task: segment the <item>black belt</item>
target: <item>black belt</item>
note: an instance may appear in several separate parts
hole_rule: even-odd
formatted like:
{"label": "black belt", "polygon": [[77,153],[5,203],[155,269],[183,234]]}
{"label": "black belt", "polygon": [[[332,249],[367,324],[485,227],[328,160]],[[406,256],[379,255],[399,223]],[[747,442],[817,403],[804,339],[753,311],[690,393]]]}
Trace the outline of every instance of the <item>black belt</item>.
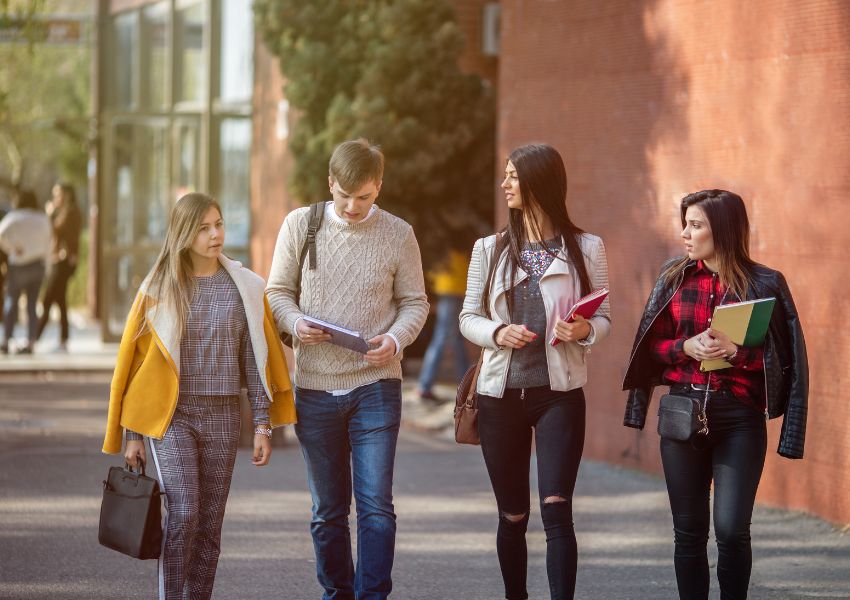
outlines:
{"label": "black belt", "polygon": [[[674,394],[683,394],[704,393],[706,390],[706,384],[675,384],[670,387],[670,392]],[[725,394],[729,392],[721,386],[713,387],[708,391],[712,394]]]}

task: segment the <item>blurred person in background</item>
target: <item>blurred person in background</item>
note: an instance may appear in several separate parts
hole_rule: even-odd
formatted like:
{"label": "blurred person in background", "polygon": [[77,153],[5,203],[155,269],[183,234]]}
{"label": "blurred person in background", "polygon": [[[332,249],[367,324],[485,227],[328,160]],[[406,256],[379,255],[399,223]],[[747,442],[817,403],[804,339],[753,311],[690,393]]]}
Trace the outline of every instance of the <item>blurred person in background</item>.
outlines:
{"label": "blurred person in background", "polygon": [[61,329],[58,349],[66,352],[69,333],[67,305],[67,293],[68,283],[75,271],[78,262],[79,242],[82,225],[82,217],[77,204],[74,188],[70,184],[58,183],[52,188],[52,200],[46,205],[46,211],[51,220],[52,230],[52,239],[49,257],[49,267],[46,287],[42,301],[42,311],[36,334],[36,341],[40,338],[50,318],[50,311],[54,303],[59,306]]}
{"label": "blurred person in background", "polygon": [[44,278],[46,259],[50,248],[51,230],[50,220],[43,211],[39,210],[35,194],[28,190],[20,190],[13,199],[13,209],[0,222],[0,249],[8,255],[8,264],[3,321],[3,338],[0,342],[0,352],[8,354],[9,346],[18,317],[18,303],[21,295],[25,294],[27,298],[27,318],[28,332],[27,341],[18,351],[23,354],[31,353],[36,338],[37,328],[37,308],[38,294]]}
{"label": "blurred person in background", "polygon": [[[5,289],[5,284],[8,260],[6,253],[0,248],[0,321],[1,323],[4,314],[3,305],[3,301]],[[0,222],[8,212],[5,206],[0,206]]]}
{"label": "blurred person in background", "polygon": [[462,379],[470,363],[466,349],[465,341],[459,330],[458,320],[466,290],[466,279],[469,262],[468,256],[472,242],[467,246],[463,234],[452,235],[453,246],[435,270],[429,272],[433,291],[437,297],[436,306],[436,318],[431,338],[424,356],[418,384],[418,394],[420,399],[427,402],[440,403],[441,399],[436,396],[432,389],[436,379],[446,347],[450,348],[455,375],[458,382]]}

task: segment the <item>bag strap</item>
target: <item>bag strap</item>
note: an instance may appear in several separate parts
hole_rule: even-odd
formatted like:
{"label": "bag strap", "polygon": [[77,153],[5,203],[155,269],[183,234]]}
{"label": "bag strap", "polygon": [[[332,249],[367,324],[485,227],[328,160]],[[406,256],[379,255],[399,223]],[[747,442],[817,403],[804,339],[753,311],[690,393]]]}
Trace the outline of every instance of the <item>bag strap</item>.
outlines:
{"label": "bag strap", "polygon": [[[497,253],[499,242],[506,236],[506,232],[497,232],[492,255],[490,258],[490,263],[488,266],[488,273],[484,287],[489,290],[492,285],[495,274],[495,271],[498,265],[498,261],[501,257],[501,255]],[[492,317],[489,306],[489,303],[487,306],[483,306],[486,318],[491,319]]]}
{"label": "bag strap", "polygon": [[704,435],[708,435],[709,432],[707,416],[707,405],[710,393],[711,379],[711,372],[709,372],[703,402],[700,408],[700,412],[698,416],[699,421],[702,425],[701,429],[696,432],[699,434]]}
{"label": "bag strap", "polygon": [[325,202],[317,202],[310,205],[307,234],[302,247],[299,258],[299,264],[296,289],[296,302],[300,300],[302,272],[306,256],[309,254],[310,259],[309,268],[313,271],[316,267],[317,258],[316,245],[316,237],[323,221]]}
{"label": "bag strap", "polygon": [[471,384],[469,387],[465,401],[465,405],[470,408],[475,408],[475,392],[477,385],[477,381],[481,367],[482,367],[484,354],[484,349],[482,348],[475,370],[472,377]]}
{"label": "bag strap", "polygon": [[[479,357],[465,400],[465,405],[470,408],[476,408],[476,395],[477,381],[480,370],[483,364],[484,352],[484,348],[482,348]],[[495,261],[496,257],[495,247],[491,259],[491,263],[487,283],[491,285],[494,267],[492,263]],[[484,308],[487,318],[491,318],[489,306]],[[496,237],[497,242],[506,234],[497,232]]]}
{"label": "bag strap", "polygon": [[[698,417],[702,427],[697,433],[704,435],[708,435],[709,431],[707,416],[707,403],[708,403],[711,386],[711,378],[712,372],[709,370],[705,393],[699,416]],[[718,305],[723,305],[729,293],[729,288],[726,289]]]}
{"label": "bag strap", "polygon": [[145,462],[140,460],[138,462],[140,466],[134,472],[134,468],[129,463],[125,461],[125,470],[131,473],[139,474],[145,477]]}

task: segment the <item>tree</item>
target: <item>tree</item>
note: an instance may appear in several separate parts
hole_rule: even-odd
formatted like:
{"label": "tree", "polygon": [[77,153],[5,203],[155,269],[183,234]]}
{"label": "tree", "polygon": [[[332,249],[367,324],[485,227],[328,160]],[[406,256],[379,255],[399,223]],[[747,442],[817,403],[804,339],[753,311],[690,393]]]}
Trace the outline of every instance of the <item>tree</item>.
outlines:
{"label": "tree", "polygon": [[452,9],[445,0],[255,0],[255,16],[258,29],[271,51],[278,56],[286,82],[284,92],[298,117],[289,142],[295,163],[291,188],[298,199],[306,203],[327,198],[327,161],[336,143],[362,135],[381,146],[388,160],[380,203],[411,223],[416,230],[426,263],[441,258],[445,248],[459,236],[468,237],[492,226],[493,171],[495,117],[493,92],[479,76],[462,73],[457,63],[464,41]]}
{"label": "tree", "polygon": [[0,115],[0,187],[19,187],[26,178],[32,184],[43,176],[60,176],[81,186],[85,184],[86,175],[91,49],[87,46],[62,46],[43,44],[44,18],[48,15],[44,0],[0,0],[0,32],[5,33],[0,47]]}

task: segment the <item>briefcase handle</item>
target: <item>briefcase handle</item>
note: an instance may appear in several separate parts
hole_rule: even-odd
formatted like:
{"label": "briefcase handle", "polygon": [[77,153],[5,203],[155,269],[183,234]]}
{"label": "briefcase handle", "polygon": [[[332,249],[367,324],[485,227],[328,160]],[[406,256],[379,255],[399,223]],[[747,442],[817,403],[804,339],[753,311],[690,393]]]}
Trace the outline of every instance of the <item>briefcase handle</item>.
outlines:
{"label": "briefcase handle", "polygon": [[[136,473],[145,476],[145,461],[139,460],[140,468],[135,471]],[[125,462],[125,469],[131,473],[134,473],[134,468],[128,464],[130,463]]]}
{"label": "briefcase handle", "polygon": [[[139,469],[135,469],[126,462],[125,461],[124,470],[131,474],[138,476],[140,475],[144,477],[145,475],[145,461],[139,461],[141,466]],[[112,489],[107,480],[103,480],[104,489]]]}

